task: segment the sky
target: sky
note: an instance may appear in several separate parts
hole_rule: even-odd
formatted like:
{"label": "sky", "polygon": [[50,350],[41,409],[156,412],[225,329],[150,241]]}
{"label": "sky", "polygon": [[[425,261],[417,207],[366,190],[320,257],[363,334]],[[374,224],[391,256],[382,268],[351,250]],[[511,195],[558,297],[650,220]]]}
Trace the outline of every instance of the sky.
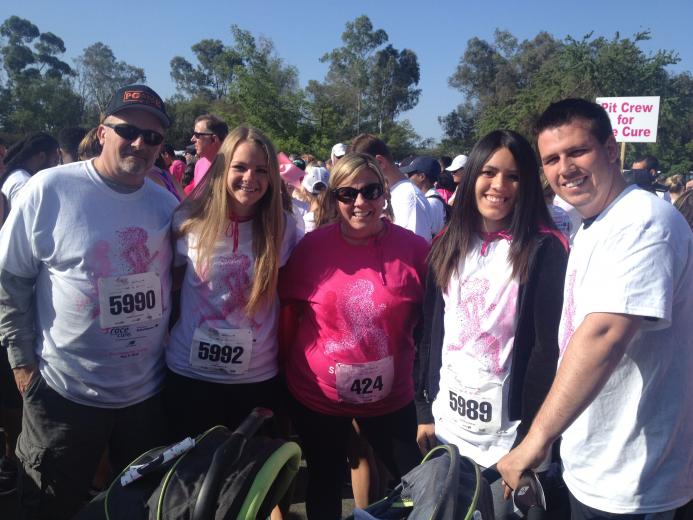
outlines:
{"label": "sky", "polygon": [[112,49],[117,59],[144,68],[148,84],[165,98],[176,92],[170,76],[170,59],[178,54],[194,62],[191,46],[203,39],[214,38],[232,45],[230,26],[235,23],[255,36],[265,36],[273,41],[278,55],[287,63],[298,68],[301,87],[312,79],[323,81],[328,67],[319,61],[322,55],[342,45],[341,36],[346,23],[363,14],[370,18],[375,29],[385,29],[390,43],[397,49],[409,48],[417,54],[421,73],[420,87],[422,91],[418,105],[400,117],[409,120],[421,138],[441,139],[442,131],[437,118],[448,113],[465,100],[460,92],[448,86],[448,79],[454,72],[470,38],[477,37],[491,42],[496,28],[509,31],[520,40],[530,39],[545,30],[560,39],[570,36],[579,39],[588,34],[613,38],[617,31],[623,38],[648,29],[653,38],[640,47],[649,54],[661,49],[677,51],[682,61],[668,69],[674,72],[693,71],[692,0],[581,0],[570,2],[562,0],[475,0],[439,1],[381,0],[338,2],[331,0],[198,1],[194,2],[152,0],[135,2],[28,0],[13,2],[6,0],[0,4],[0,22],[13,14],[29,20],[43,32],[53,32],[64,40],[67,51],[62,58],[70,64],[89,45],[101,40]]}

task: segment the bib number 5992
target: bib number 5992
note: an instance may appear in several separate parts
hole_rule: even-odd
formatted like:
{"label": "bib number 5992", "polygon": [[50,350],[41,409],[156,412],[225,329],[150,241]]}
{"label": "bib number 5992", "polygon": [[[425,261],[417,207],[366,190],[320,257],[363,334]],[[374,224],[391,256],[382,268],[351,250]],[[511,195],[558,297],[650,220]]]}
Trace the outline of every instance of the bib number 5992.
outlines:
{"label": "bib number 5992", "polygon": [[217,362],[235,364],[242,364],[241,358],[244,352],[244,348],[240,346],[218,345],[220,344],[209,343],[201,341],[198,347],[198,358],[202,360],[208,360],[213,362]]}
{"label": "bib number 5992", "polygon": [[479,420],[486,423],[491,422],[493,415],[492,403],[485,401],[479,401],[472,399],[466,399],[460,395],[453,391],[449,391],[449,405],[452,411],[456,412],[461,416],[473,421]]}

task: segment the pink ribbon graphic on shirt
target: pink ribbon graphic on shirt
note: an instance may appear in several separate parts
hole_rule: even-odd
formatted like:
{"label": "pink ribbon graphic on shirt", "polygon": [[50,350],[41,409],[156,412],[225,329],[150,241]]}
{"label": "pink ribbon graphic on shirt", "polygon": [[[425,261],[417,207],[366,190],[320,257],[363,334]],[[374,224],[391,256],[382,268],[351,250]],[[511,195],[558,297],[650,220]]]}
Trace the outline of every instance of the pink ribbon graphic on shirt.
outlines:
{"label": "pink ribbon graphic on shirt", "polygon": [[[513,284],[511,288],[511,292],[505,299],[505,306],[499,314],[500,320],[496,323],[489,324],[489,319],[498,306],[498,301],[493,301],[487,304],[486,299],[491,287],[488,279],[472,278],[463,282],[460,288],[459,303],[455,310],[460,328],[458,343],[449,345],[449,350],[456,351],[469,348],[473,348],[474,355],[481,360],[490,372],[497,375],[503,374],[504,369],[501,363],[501,351],[503,347],[503,338],[495,336],[493,332],[511,335],[514,322],[517,285]],[[493,329],[487,332],[486,328]]]}
{"label": "pink ribbon graphic on shirt", "polygon": [[367,354],[370,359],[381,359],[389,355],[387,337],[385,332],[379,325],[379,319],[386,309],[385,303],[376,304],[373,297],[374,291],[374,285],[370,280],[358,279],[347,286],[342,294],[335,297],[331,314],[335,316],[336,326],[340,333],[338,337],[332,338],[325,343],[324,351],[326,355],[336,354],[355,349],[364,348],[368,350]]}
{"label": "pink ribbon graphic on shirt", "polygon": [[248,302],[248,292],[251,282],[249,271],[251,266],[251,258],[244,254],[231,254],[233,255],[214,258],[212,267],[206,272],[198,274],[201,279],[206,281],[206,287],[207,295],[205,301],[205,308],[201,317],[202,322],[214,320],[223,320],[238,326],[250,320],[250,326],[254,329],[259,328],[260,324],[246,314],[245,309]]}

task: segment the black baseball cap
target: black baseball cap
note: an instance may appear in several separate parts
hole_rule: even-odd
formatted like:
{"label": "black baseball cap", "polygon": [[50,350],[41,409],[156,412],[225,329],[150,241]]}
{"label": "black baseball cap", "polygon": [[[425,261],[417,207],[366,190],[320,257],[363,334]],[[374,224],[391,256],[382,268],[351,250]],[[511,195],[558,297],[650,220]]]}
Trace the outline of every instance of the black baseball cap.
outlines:
{"label": "black baseball cap", "polygon": [[401,171],[409,176],[416,173],[421,172],[432,182],[437,181],[441,170],[439,162],[435,158],[428,156],[420,156],[422,157],[417,157],[406,166],[400,168]]}
{"label": "black baseball cap", "polygon": [[145,110],[158,118],[162,124],[164,128],[168,128],[172,125],[170,119],[166,112],[164,102],[156,92],[146,85],[135,84],[122,87],[116,91],[109,102],[104,115],[107,117],[125,109],[135,108]]}

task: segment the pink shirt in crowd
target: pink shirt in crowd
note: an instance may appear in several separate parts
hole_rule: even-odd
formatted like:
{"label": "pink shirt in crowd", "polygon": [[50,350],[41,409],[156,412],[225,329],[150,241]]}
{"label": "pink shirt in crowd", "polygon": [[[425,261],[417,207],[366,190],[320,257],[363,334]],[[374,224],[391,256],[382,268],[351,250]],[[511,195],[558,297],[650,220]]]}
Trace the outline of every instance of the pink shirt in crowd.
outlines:
{"label": "pink shirt in crowd", "polygon": [[185,163],[180,160],[174,160],[169,168],[169,172],[178,183],[182,183],[182,179],[185,171]]}
{"label": "pink shirt in crowd", "polygon": [[[279,291],[282,301],[305,302],[302,321],[287,354],[286,367],[288,387],[295,398],[312,410],[330,415],[349,416],[377,416],[392,412],[408,404],[413,398],[413,367],[414,351],[413,330],[419,319],[423,297],[428,245],[424,239],[399,226],[386,222],[385,234],[366,245],[353,245],[345,241],[337,224],[322,227],[306,235],[296,248],[280,275]],[[383,365],[390,363],[389,375]]]}
{"label": "pink shirt in crowd", "polygon": [[204,157],[200,157],[195,164],[193,180],[191,184],[193,188],[197,186],[204,176],[208,170],[212,163],[208,159]]}

